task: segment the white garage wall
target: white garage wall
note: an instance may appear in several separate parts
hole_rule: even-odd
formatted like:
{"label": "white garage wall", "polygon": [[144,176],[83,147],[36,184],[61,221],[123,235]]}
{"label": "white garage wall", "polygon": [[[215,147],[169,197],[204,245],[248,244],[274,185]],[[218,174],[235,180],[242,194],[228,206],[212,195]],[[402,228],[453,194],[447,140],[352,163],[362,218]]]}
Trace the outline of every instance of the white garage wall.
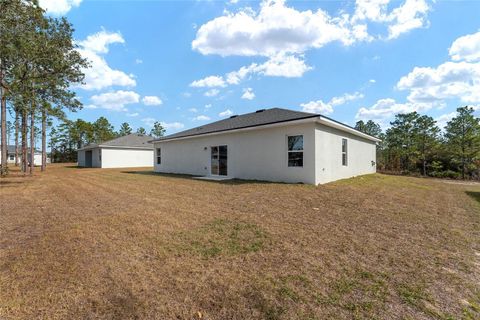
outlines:
{"label": "white garage wall", "polygon": [[[294,183],[299,182],[314,184],[315,180],[315,122],[299,124],[287,124],[277,127],[238,132],[225,133],[217,135],[190,138],[181,140],[160,142],[155,143],[155,148],[161,147],[162,159],[161,165],[157,165],[155,156],[154,169],[157,172],[190,174],[201,176],[210,175],[210,146],[228,145],[228,177],[232,178],[290,182]],[[304,135],[304,168],[287,167],[287,135]]]}
{"label": "white garage wall", "polygon": [[[371,141],[343,131],[317,123],[315,132],[316,142],[316,183],[321,184],[337,180],[376,172],[376,164],[372,165],[372,161],[376,161],[376,146],[375,142]],[[348,142],[348,166],[342,166],[342,138],[346,138]]]}
{"label": "white garage wall", "polygon": [[101,148],[101,156],[102,160],[100,165],[99,158],[99,149],[94,149],[93,160],[94,166],[98,165],[104,168],[116,168],[139,167],[153,167],[153,150],[122,149],[115,148]]}
{"label": "white garage wall", "polygon": [[84,167],[85,165],[85,150],[80,150],[78,151],[77,152],[77,165],[81,167]]}

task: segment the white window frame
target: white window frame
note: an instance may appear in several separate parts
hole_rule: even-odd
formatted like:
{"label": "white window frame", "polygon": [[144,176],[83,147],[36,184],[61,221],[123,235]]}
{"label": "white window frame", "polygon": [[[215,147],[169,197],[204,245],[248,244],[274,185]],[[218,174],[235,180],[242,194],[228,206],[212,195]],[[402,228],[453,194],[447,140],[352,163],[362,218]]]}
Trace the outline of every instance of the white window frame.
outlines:
{"label": "white window frame", "polygon": [[[341,158],[342,166],[348,166],[348,139],[344,138],[342,138],[341,149]],[[344,148],[344,142],[345,144],[345,151]],[[344,164],[344,160],[345,158],[345,162]]]}
{"label": "white window frame", "polygon": [[156,148],[156,163],[157,165],[161,165],[161,148],[159,147],[160,148]]}
{"label": "white window frame", "polygon": [[[287,150],[286,157],[286,163],[288,168],[303,168],[305,164],[304,149],[305,151],[305,138],[304,134],[290,134],[286,136],[286,152]],[[288,143],[289,137],[295,137],[297,136],[302,136],[302,150],[289,150],[289,146]],[[295,152],[301,152],[302,154],[302,166],[290,166],[289,163],[289,154]]]}

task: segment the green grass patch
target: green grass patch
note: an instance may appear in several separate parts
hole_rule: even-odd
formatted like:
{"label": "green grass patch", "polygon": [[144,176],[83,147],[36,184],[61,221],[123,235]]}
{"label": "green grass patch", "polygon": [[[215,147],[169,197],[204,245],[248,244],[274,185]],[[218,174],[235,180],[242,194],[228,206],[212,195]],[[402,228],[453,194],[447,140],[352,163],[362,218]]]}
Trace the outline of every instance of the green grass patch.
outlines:
{"label": "green grass patch", "polygon": [[475,200],[480,204],[480,192],[470,191],[466,191],[466,194],[471,197],[471,198]]}
{"label": "green grass patch", "polygon": [[385,305],[386,298],[388,294],[387,281],[388,277],[383,274],[375,274],[364,270],[360,270],[348,276],[343,276],[332,283],[327,294],[317,296],[317,303],[324,305],[328,305],[346,310],[350,312],[354,319],[375,319],[379,311],[383,309]]}
{"label": "green grass patch", "polygon": [[241,221],[235,221],[227,219],[216,219],[196,229],[188,232],[181,233],[182,243],[182,247],[184,250],[198,254],[204,258],[211,258],[222,255],[230,256],[231,255],[245,254],[259,251],[264,247],[268,238],[267,233],[258,226],[254,224]]}

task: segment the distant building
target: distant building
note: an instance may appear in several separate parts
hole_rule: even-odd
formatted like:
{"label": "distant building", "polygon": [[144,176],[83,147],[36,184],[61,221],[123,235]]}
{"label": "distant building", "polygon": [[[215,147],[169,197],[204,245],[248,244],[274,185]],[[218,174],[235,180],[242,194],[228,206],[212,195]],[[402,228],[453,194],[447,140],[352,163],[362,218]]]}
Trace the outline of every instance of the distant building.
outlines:
{"label": "distant building", "polygon": [[117,138],[98,144],[91,144],[78,149],[78,166],[83,167],[108,168],[139,167],[151,167],[153,164],[153,145],[148,141],[153,138],[150,136],[134,133],[129,135]]}
{"label": "distant building", "polygon": [[[13,145],[8,145],[7,148],[7,163],[15,163],[15,146]],[[42,163],[42,155],[41,151],[37,150],[35,150],[34,155],[34,165],[39,167]],[[19,146],[18,149],[18,153],[19,159],[18,161],[20,164],[21,160],[21,146]],[[27,157],[30,163],[31,156],[30,158],[30,148],[28,148],[27,151]],[[1,163],[1,158],[0,156],[0,165]]]}

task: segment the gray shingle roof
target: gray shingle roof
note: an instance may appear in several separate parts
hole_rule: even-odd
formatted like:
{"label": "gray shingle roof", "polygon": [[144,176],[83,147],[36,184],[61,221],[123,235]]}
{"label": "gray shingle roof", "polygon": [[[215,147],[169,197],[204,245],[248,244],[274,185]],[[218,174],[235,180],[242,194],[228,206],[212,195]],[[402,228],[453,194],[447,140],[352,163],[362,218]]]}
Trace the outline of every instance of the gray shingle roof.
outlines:
{"label": "gray shingle roof", "polygon": [[97,144],[90,144],[80,149],[85,149],[94,148],[100,146],[120,147],[135,148],[153,149],[153,145],[148,142],[152,140],[151,136],[134,133],[128,135],[119,137],[108,141]]}
{"label": "gray shingle roof", "polygon": [[264,125],[297,120],[309,118],[318,117],[318,114],[302,112],[278,108],[273,108],[271,109],[265,109],[254,112],[241,115],[235,116],[198,127],[190,129],[170,135],[153,140],[153,141],[170,140],[168,139],[180,138],[199,135],[210,133],[227,131],[237,129],[253,127]]}
{"label": "gray shingle roof", "polygon": [[[14,154],[15,152],[15,145],[7,145],[7,153],[10,154]],[[21,153],[21,143],[18,147],[18,152]],[[35,149],[35,153],[41,153],[41,151],[37,149]],[[30,152],[30,146],[27,146],[27,151]]]}

